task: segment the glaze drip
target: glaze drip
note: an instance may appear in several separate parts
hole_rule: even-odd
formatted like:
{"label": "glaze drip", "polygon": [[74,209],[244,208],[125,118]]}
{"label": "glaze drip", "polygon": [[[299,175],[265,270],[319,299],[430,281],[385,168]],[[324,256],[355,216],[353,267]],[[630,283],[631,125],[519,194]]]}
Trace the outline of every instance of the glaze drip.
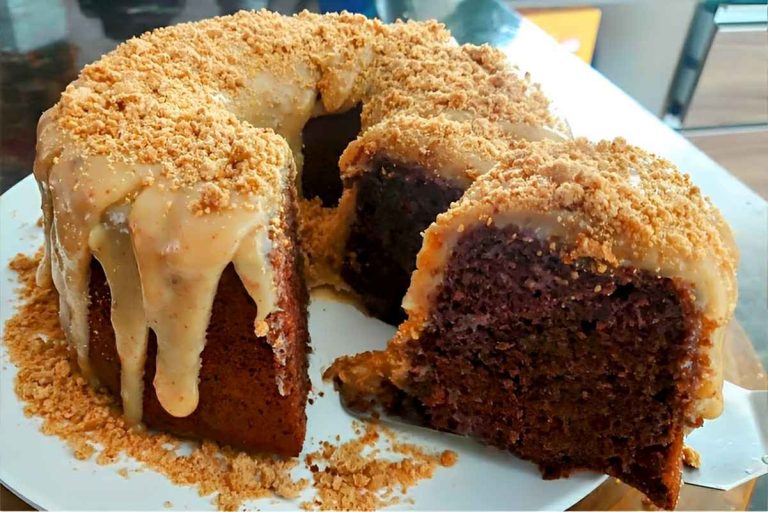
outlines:
{"label": "glaze drip", "polygon": [[141,421],[144,384],[143,380],[147,346],[148,325],[143,304],[141,280],[135,258],[128,223],[130,207],[126,205],[121,205],[107,211],[105,218],[90,233],[89,246],[94,256],[102,266],[111,292],[111,321],[115,333],[116,347],[121,363],[121,395],[125,418],[129,424],[136,424]]}
{"label": "glaze drip", "polygon": [[[158,344],[154,389],[166,412],[179,418],[191,414],[198,404],[198,378],[211,308],[222,271],[232,262],[258,309],[253,329],[260,337],[269,334],[268,315],[276,309],[273,271],[269,256],[284,206],[277,193],[263,195],[234,192],[227,193],[227,207],[210,211],[211,187],[205,183],[180,188],[168,181],[160,167],[116,162],[97,156],[84,159],[77,156],[76,145],[65,143],[63,134],[56,130],[49,113],[42,117],[35,172],[41,192],[46,236],[45,256],[38,272],[39,283],[52,279],[60,295],[60,317],[67,337],[74,348],[83,373],[89,377],[89,285],[91,257],[96,258],[103,267],[112,296],[111,316],[121,368],[121,394],[126,420],[133,425],[142,421],[143,378],[149,328],[154,331]],[[296,179],[289,148],[284,144],[282,158],[273,168],[274,179],[257,176],[264,188],[273,183],[282,190]]]}

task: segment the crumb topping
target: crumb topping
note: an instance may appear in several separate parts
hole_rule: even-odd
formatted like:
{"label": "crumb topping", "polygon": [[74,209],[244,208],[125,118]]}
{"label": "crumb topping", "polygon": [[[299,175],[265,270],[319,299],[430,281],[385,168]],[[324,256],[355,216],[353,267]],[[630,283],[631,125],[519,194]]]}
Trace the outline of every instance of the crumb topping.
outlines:
{"label": "crumb topping", "polygon": [[[571,218],[558,218],[579,232],[577,245],[568,256],[573,259],[590,256],[616,266],[621,263],[615,252],[616,240],[629,240],[629,253],[639,261],[652,251],[664,262],[697,260],[705,256],[713,256],[725,275],[735,275],[738,256],[728,228],[719,212],[692,182],[689,176],[680,172],[669,162],[628,144],[622,139],[592,143],[583,138],[562,143],[546,142],[521,143],[509,151],[502,164],[477,180],[453,209],[440,217],[444,221],[484,205],[494,212],[515,211],[577,213]],[[707,254],[702,254],[702,248],[707,248]]]}
{"label": "crumb topping", "polygon": [[500,126],[485,119],[477,119],[470,123],[453,120],[444,113],[430,118],[426,118],[408,114],[397,114],[371,127],[347,147],[340,160],[343,179],[350,179],[367,171],[372,160],[382,156],[408,164],[415,164],[466,186],[500,160],[509,148],[514,146],[521,137],[513,130],[506,131]]}
{"label": "crumb topping", "polygon": [[501,51],[487,45],[479,46],[468,45],[458,46],[445,45],[438,47],[424,45],[412,47],[407,54],[392,54],[382,59],[375,91],[364,107],[362,114],[363,127],[370,126],[397,112],[405,112],[422,117],[430,117],[445,112],[462,114],[466,120],[485,119],[494,122],[520,123],[535,126],[547,126],[564,133],[569,132],[564,124],[552,116],[549,109],[549,101],[530,77],[509,64]]}
{"label": "crumb topping", "polygon": [[[66,89],[54,111],[60,129],[75,142],[81,156],[104,155],[115,161],[159,166],[172,188],[187,187],[200,183],[214,183],[223,190],[253,193],[275,190],[278,170],[293,164],[285,140],[268,128],[282,122],[269,120],[262,125],[254,120],[275,117],[270,100],[244,120],[232,103],[251,86],[249,81],[263,70],[302,89],[315,89],[328,112],[362,101],[365,105],[363,118],[369,125],[399,111],[427,118],[445,111],[461,112],[467,117],[563,128],[550,114],[548,101],[537,87],[506,62],[502,53],[490,47],[454,46],[446,29],[436,22],[412,22],[387,25],[350,13],[319,15],[304,12],[291,18],[264,10],[247,12],[159,29],[125,42],[98,61],[85,67],[77,80]],[[196,211],[204,213],[223,202],[203,200]]]}

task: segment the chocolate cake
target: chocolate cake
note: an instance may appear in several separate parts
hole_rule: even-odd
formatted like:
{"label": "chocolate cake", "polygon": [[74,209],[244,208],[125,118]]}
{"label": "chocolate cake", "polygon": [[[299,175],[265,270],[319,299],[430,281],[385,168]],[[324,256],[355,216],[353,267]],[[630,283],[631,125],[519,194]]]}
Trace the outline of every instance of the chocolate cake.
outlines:
{"label": "chocolate cake", "polygon": [[409,315],[385,351],[339,359],[326,375],[336,381],[349,404],[360,409],[380,404],[393,413],[409,415],[434,428],[473,437],[538,463],[545,478],[559,478],[581,468],[610,474],[641,490],[659,507],[674,508],[679,491],[684,434],[720,412],[720,353],[724,329],[734,307],[736,253],[723,219],[690,182],[670,165],[618,140],[594,145],[580,139],[573,142],[520,144],[500,166],[478,179],[460,200],[428,228],[404,305]]}
{"label": "chocolate cake", "polygon": [[444,115],[428,118],[401,114],[381,122],[367,130],[344,151],[340,161],[345,188],[354,199],[354,209],[347,217],[349,228],[346,239],[341,277],[356,292],[369,314],[395,326],[405,318],[401,303],[416,264],[416,256],[422,245],[422,234],[439,213],[446,211],[451,203],[459,199],[472,181],[489,170],[502,155],[521,140],[558,139],[558,135],[543,128],[500,125],[481,118],[472,123],[459,122]]}
{"label": "chocolate cake", "polygon": [[553,115],[539,87],[490,46],[457,45],[437,22],[385,24],[350,14],[282,16],[261,10],[173,26],[131,39],[86,68],[39,121],[35,172],[42,198],[46,249],[37,279],[52,281],[60,295],[60,322],[85,377],[121,395],[126,421],[251,450],[294,456],[300,452],[306,430],[307,362],[307,285],[329,284],[353,293],[370,314],[393,324],[407,318],[386,351],[339,361],[332,372],[348,399],[359,405],[380,398],[389,411],[413,416],[435,428],[470,435],[537,462],[549,478],[584,468],[613,474],[644,491],[660,506],[674,506],[684,432],[719,414],[722,379],[719,369],[723,330],[735,304],[735,250],[719,213],[671,165],[623,143],[571,141],[567,123]]}
{"label": "chocolate cake", "polygon": [[438,214],[448,209],[450,203],[462,196],[463,189],[420,167],[409,167],[385,160],[371,163],[371,170],[361,175],[354,183],[356,190],[355,214],[346,245],[346,256],[341,276],[361,297],[362,303],[372,315],[389,323],[396,324],[405,319],[400,304],[410,282],[411,274],[415,268],[416,256],[422,244],[421,234],[434,220]]}
{"label": "chocolate cake", "polygon": [[[321,16],[306,12],[289,18],[261,10],[160,29],[130,40],[86,68],[39,121],[35,174],[41,191],[46,247],[38,278],[42,282],[51,280],[59,293],[61,324],[83,375],[121,395],[126,421],[254,450],[295,456],[301,449],[305,430],[308,343],[305,280],[352,288],[377,315],[396,322],[422,231],[471,181],[472,172],[492,167],[497,149],[520,137],[566,137],[567,125],[549,113],[548,102],[536,85],[508,64],[502,53],[489,47],[455,46],[445,28],[435,22],[385,24],[347,13]],[[387,220],[397,186],[411,205],[401,230]],[[452,172],[465,174],[458,182],[434,157],[456,154],[468,149]],[[406,133],[405,145],[387,144],[367,166],[368,149]],[[432,145],[423,158],[410,150],[421,143]],[[376,290],[370,285],[392,277],[398,283]],[[444,141],[436,139],[436,128],[455,132]],[[376,242],[386,251],[377,256],[371,250]],[[355,156],[372,174],[355,167]],[[426,203],[413,192],[432,195]],[[476,146],[463,146],[461,133]],[[338,165],[343,151],[348,164]]]}

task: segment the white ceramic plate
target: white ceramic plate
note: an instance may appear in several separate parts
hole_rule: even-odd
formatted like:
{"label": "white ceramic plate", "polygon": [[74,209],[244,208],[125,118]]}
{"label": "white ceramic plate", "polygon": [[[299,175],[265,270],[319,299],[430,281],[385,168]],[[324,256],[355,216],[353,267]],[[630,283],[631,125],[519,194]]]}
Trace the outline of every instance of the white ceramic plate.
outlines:
{"label": "white ceramic plate", "polygon": [[[137,468],[141,465],[128,459],[121,464],[99,466],[93,461],[77,461],[61,439],[41,434],[38,419],[25,417],[12,386],[16,370],[9,361],[5,345],[0,346],[0,480],[32,505],[46,509],[136,510],[161,509],[167,500],[180,509],[213,509],[210,497],[199,497],[195,488],[174,485],[163,476],[150,470],[132,473],[125,479],[116,472],[120,467]],[[606,477],[583,472],[567,479],[543,481],[534,465],[470,440],[413,427],[399,425],[394,427],[399,439],[435,450],[452,449],[459,454],[458,462],[452,468],[438,468],[433,479],[423,481],[408,492],[415,509],[492,509],[545,510],[565,509],[595,489]],[[310,329],[314,351],[311,357],[310,376],[316,391],[324,391],[308,409],[308,433],[304,453],[316,450],[320,442],[340,436],[342,441],[353,438],[352,417],[342,408],[337,394],[329,384],[322,381],[321,372],[339,355],[384,347],[394,328],[363,315],[352,306],[315,296],[310,307]],[[0,319],[3,325],[13,313],[17,302],[15,277],[6,265],[18,252],[32,254],[42,243],[42,231],[35,223],[40,216],[38,191],[32,178],[28,177],[3,195],[0,201]],[[248,504],[261,509],[297,509],[299,502],[312,498],[314,491],[310,486],[297,501],[260,500]],[[310,476],[302,463],[295,470],[295,477]]]}

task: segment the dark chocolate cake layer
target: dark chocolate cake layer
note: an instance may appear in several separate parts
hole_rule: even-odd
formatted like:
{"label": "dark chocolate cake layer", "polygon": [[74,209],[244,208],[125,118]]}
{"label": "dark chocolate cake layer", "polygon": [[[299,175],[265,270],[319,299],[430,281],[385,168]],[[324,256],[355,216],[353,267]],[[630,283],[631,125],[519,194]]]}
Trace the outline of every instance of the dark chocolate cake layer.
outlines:
{"label": "dark chocolate cake layer", "polygon": [[364,305],[372,315],[388,323],[397,324],[405,318],[401,303],[410,282],[411,274],[415,268],[416,256],[422,244],[422,232],[463,193],[462,189],[426,170],[415,166],[405,166],[389,161],[374,161],[371,170],[356,178],[357,196],[355,218],[350,230],[342,276],[345,280],[360,296]]}
{"label": "dark chocolate cake layer", "polygon": [[659,505],[674,507],[680,483],[680,466],[685,416],[689,409],[698,369],[697,322],[690,293],[678,282],[625,267],[599,274],[586,265],[566,265],[544,243],[513,227],[502,228],[481,226],[468,231],[455,246],[427,327],[406,349],[411,364],[407,391],[423,402],[427,422],[434,428],[473,436],[538,463],[546,477],[556,478],[582,467],[613,475],[640,489]]}

